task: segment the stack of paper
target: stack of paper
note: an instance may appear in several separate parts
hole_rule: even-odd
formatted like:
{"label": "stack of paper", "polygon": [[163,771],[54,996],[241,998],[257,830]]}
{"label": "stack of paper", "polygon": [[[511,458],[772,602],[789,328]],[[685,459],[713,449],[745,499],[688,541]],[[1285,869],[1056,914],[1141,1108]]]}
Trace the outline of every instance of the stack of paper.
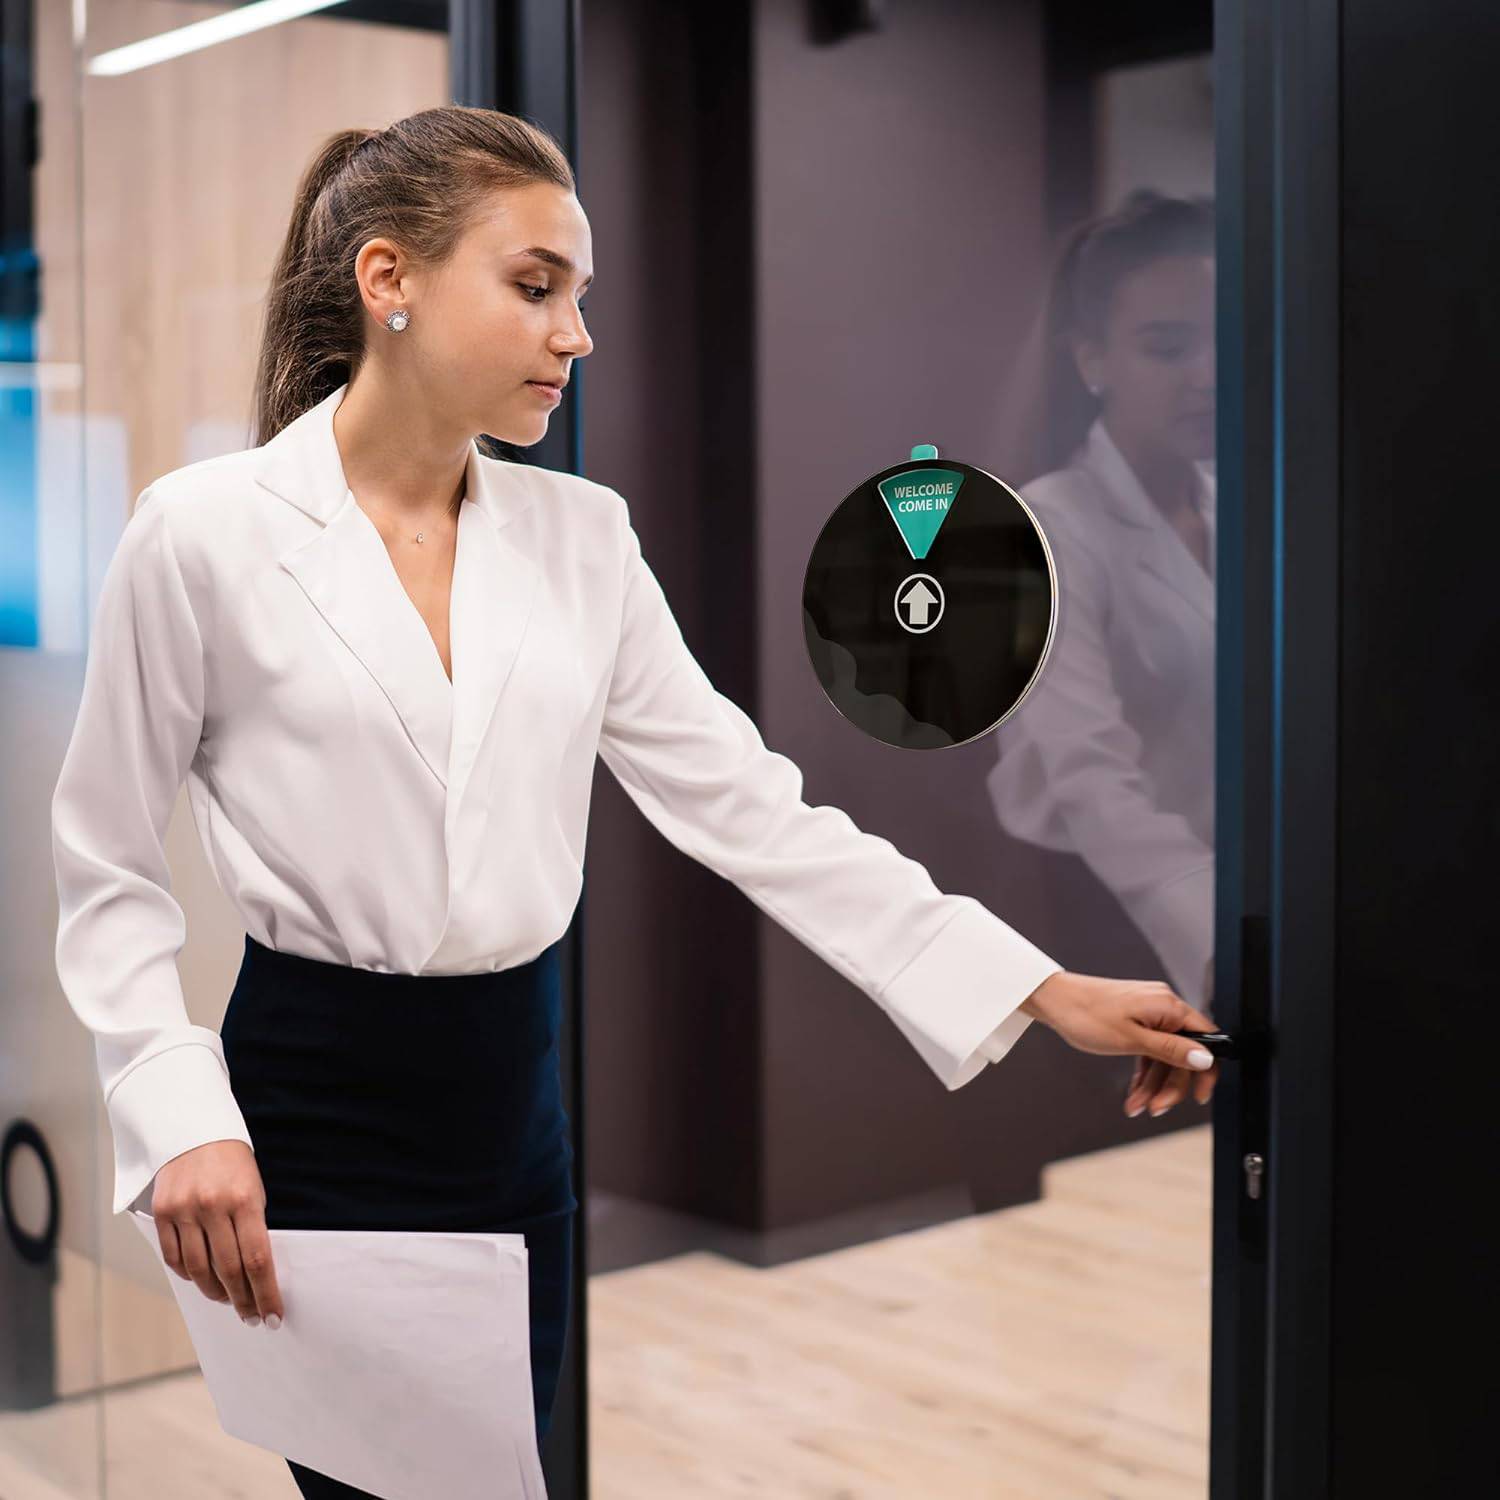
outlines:
{"label": "stack of paper", "polygon": [[[271,1229],[269,1235],[285,1316],[280,1329],[244,1325],[232,1303],[214,1303],[161,1262],[181,1311],[224,1431],[388,1500],[547,1500],[536,1441],[529,1349],[528,1253],[523,1234]],[[152,1215],[132,1209],[131,1217],[162,1260],[159,1234]]]}

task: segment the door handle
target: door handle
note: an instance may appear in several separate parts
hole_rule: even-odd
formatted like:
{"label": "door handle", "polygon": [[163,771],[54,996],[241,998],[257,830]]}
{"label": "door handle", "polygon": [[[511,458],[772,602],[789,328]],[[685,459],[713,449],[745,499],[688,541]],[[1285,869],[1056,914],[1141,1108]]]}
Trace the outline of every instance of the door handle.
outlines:
{"label": "door handle", "polygon": [[1252,1031],[1235,1035],[1222,1031],[1207,1031],[1181,1030],[1178,1034],[1196,1041],[1218,1059],[1247,1060],[1256,1060],[1265,1056],[1268,1050],[1267,1039],[1263,1033]]}

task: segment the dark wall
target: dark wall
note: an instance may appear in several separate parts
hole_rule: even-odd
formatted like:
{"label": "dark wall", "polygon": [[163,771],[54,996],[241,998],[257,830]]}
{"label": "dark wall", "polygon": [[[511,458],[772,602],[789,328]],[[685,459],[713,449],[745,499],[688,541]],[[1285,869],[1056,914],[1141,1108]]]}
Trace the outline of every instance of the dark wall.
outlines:
{"label": "dark wall", "polygon": [[[800,632],[804,562],[827,515],[854,483],[924,442],[992,470],[1004,387],[1043,295],[1050,255],[1047,35],[1040,0],[946,0],[941,6],[887,8],[882,29],[830,42],[813,35],[801,0],[706,6],[634,0],[584,6],[580,195],[592,222],[598,283],[590,298],[596,351],[584,365],[586,473],[621,490],[689,644],[714,680],[804,772],[806,801],[833,803],[928,867],[941,889],[974,895],[1074,970],[1151,977],[1162,974],[1148,946],[1081,861],[1013,843],[998,829],[983,783],[995,757],[990,742],[923,755],[869,742],[836,716],[813,677]],[[1002,1064],[950,1094],[876,1005],[724,882],[678,853],[643,820],[602,766],[595,779],[586,896],[590,1185],[754,1228],[773,1229],[952,1184],[979,1209],[1033,1197],[1045,1161],[1204,1121],[1191,1105],[1158,1120],[1125,1121],[1119,1106],[1131,1063],[1075,1054],[1038,1026]],[[941,223],[940,241],[913,238],[912,224]]]}
{"label": "dark wall", "polygon": [[[1114,899],[1079,861],[1015,843],[999,831],[983,782],[996,759],[991,739],[933,754],[902,751],[864,738],[831,711],[808,664],[799,621],[804,562],[829,511],[865,475],[904,458],[918,441],[999,472],[997,410],[1045,289],[1052,249],[1046,208],[1054,164],[1049,137],[1045,16],[1040,3],[954,0],[936,7],[888,7],[883,30],[820,47],[808,37],[798,0],[759,5],[755,71],[758,231],[761,667],[760,724],[769,742],[803,767],[807,801],[833,803],[925,865],[942,889],[973,895],[1075,970],[1155,977],[1163,972]],[[949,1094],[875,1006],[777,925],[761,923],[767,1114],[766,1225],[774,1227],[953,1182],[982,1209],[1034,1196],[1044,1162],[1207,1118],[1182,1109],[1142,1130],[1119,1111],[1129,1064],[1080,1056],[1037,1026],[1003,1063]]]}
{"label": "dark wall", "polygon": [[[620,490],[688,644],[717,686],[754,714],[753,558],[743,540],[754,525],[749,273],[748,9],[740,3],[701,8],[665,0],[583,5],[579,193],[593,230],[596,277],[589,324],[596,348],[584,365],[585,473]],[[602,764],[596,767],[585,882],[589,1169],[591,1186],[751,1227],[755,1223],[761,1153],[757,913],[737,890],[669,845],[640,815]]]}
{"label": "dark wall", "polygon": [[1493,1481],[1493,1373],[1473,1316],[1491,1297],[1495,1250],[1485,1229],[1492,1171],[1486,1140],[1493,1065],[1487,1034],[1495,1005],[1495,863],[1500,845],[1500,613],[1493,578],[1497,528],[1493,448],[1495,350],[1500,341],[1500,203],[1496,197],[1494,81],[1500,62],[1500,19],[1491,7],[1441,0],[1416,12],[1398,0],[1345,0],[1342,25],[1342,502],[1337,1031],[1332,1308],[1334,1363],[1331,1457],[1335,1496],[1458,1492],[1455,1481]]}
{"label": "dark wall", "polygon": [[[864,738],[828,707],[807,660],[801,625],[802,567],[830,510],[865,475],[906,458],[916,442],[985,466],[1007,358],[1022,344],[1045,273],[1042,51],[1036,4],[943,4],[936,14],[893,6],[881,31],[818,47],[808,39],[797,0],[760,5],[756,59],[761,488],[762,727],[769,741],[803,767],[807,801],[837,803],[859,824],[925,864],[941,888],[971,893],[1033,936],[1039,913],[1021,916],[982,783],[995,755],[988,740],[936,753],[905,752]],[[992,1143],[1011,1138],[1039,1100],[1031,1093],[1048,1061],[1040,1036],[961,1091],[947,1093],[878,1008],[779,927],[763,925],[768,1096],[767,1222],[776,1225],[965,1177],[976,1131]],[[1036,1159],[995,1146],[1014,1197],[1035,1191]]]}

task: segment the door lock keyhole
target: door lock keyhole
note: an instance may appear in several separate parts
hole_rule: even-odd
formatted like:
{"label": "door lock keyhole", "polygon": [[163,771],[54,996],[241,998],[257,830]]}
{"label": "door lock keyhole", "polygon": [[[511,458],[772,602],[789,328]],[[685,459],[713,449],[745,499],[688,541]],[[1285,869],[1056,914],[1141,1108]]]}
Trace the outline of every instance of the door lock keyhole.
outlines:
{"label": "door lock keyhole", "polygon": [[1265,1167],[1264,1157],[1257,1153],[1247,1153],[1243,1159],[1246,1193],[1252,1199],[1260,1199]]}

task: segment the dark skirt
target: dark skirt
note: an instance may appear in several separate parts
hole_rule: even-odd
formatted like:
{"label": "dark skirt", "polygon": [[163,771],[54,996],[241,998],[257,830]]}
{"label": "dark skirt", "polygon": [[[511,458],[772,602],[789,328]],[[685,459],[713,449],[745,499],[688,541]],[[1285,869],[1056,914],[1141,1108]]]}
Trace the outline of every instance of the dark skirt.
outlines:
{"label": "dark skirt", "polygon": [[[427,976],[381,973],[276,951],[246,935],[244,958],[220,1030],[234,1095],[247,1123],[265,1191],[267,1228],[522,1232],[528,1249],[530,1354],[538,1442],[548,1431],[569,1317],[574,1197],[569,1120],[562,1103],[558,1048],[561,1014],[558,943],[525,964],[494,972]],[[365,1492],[287,1460],[304,1497],[356,1497]]]}

